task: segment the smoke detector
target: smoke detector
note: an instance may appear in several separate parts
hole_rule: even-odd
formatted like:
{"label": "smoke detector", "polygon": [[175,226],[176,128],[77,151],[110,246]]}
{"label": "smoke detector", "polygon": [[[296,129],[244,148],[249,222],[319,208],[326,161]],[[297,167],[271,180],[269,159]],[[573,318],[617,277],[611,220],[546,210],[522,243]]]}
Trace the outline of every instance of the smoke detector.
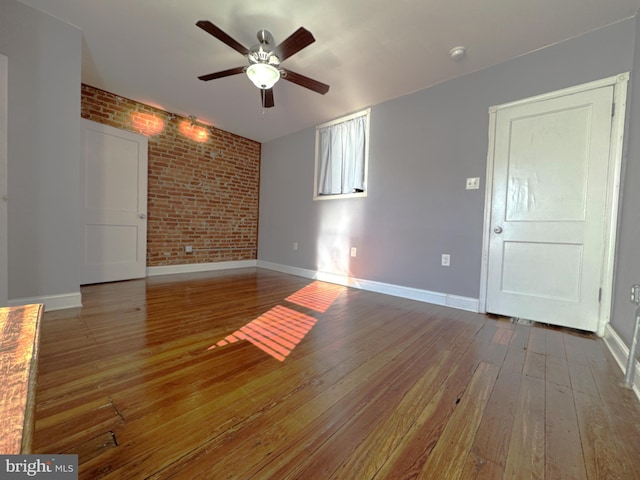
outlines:
{"label": "smoke detector", "polygon": [[452,59],[457,61],[462,59],[465,56],[466,52],[466,47],[462,46],[459,46],[452,48],[449,53],[449,55]]}

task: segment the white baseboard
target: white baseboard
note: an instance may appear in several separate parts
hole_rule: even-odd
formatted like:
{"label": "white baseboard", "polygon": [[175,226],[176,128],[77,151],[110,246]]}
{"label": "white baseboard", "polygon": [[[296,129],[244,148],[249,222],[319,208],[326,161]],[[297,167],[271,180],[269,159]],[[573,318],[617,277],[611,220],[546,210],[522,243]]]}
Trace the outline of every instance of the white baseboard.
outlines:
{"label": "white baseboard", "polygon": [[253,267],[257,266],[257,260],[244,260],[242,261],[214,262],[178,265],[151,267],[147,267],[147,276],[154,276],[170,274],[189,273],[232,269]]}
{"label": "white baseboard", "polygon": [[[607,325],[605,328],[604,341],[623,373],[626,373],[626,369],[629,353],[629,349],[611,326]],[[640,362],[636,361],[635,364],[635,374],[632,382],[633,390],[638,398],[640,400]]]}
{"label": "white baseboard", "polygon": [[[152,267],[146,268],[147,276],[156,276],[172,274],[190,273],[258,267],[294,275],[328,282],[360,289],[424,302],[474,312],[479,312],[479,299],[447,294],[391,284],[355,278],[342,275],[316,271],[256,260],[244,260],[242,261],[218,262]],[[78,307],[82,306],[81,292],[76,293],[15,299],[8,302],[10,306],[39,303],[45,304],[45,311],[51,311]]]}
{"label": "white baseboard", "polygon": [[465,297],[424,290],[368,280],[359,279],[338,274],[328,273],[288,266],[258,260],[257,265],[258,267],[309,278],[365,290],[424,302],[474,312],[479,312],[479,300],[474,298]]}
{"label": "white baseboard", "polygon": [[[147,276],[181,273],[186,273],[243,268],[252,267],[256,267],[257,260],[247,260],[247,261],[204,263],[184,265],[153,267],[147,268]],[[15,306],[31,304],[43,304],[46,312],[81,307],[82,307],[82,296],[80,292],[65,294],[47,295],[14,299],[8,301],[8,306]]]}
{"label": "white baseboard", "polygon": [[53,295],[48,295],[32,297],[27,297],[9,300],[9,306],[13,306],[33,304],[44,304],[44,311],[52,311],[80,307],[82,306],[82,297],[80,292],[73,293]]}

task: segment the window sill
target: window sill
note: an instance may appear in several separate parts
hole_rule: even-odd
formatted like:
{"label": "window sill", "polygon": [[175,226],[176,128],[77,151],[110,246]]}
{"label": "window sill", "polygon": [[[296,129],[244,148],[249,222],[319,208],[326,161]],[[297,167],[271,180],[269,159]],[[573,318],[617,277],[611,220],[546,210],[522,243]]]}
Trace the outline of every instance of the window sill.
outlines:
{"label": "window sill", "polygon": [[367,191],[362,192],[347,194],[323,195],[315,195],[313,198],[314,201],[321,200],[334,200],[343,199],[358,198],[367,197]]}

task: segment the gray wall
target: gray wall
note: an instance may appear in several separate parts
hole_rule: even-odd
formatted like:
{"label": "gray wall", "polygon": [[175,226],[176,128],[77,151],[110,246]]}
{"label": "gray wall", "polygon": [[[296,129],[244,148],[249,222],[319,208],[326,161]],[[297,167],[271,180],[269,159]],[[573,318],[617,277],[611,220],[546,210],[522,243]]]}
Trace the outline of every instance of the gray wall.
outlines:
{"label": "gray wall", "polygon": [[628,123],[626,133],[627,155],[624,167],[624,178],[622,184],[622,202],[619,220],[617,259],[613,309],[611,325],[624,340],[626,344],[630,346],[635,320],[636,307],[629,300],[630,287],[634,284],[640,284],[640,17],[636,16],[635,25],[636,31],[634,65],[631,76],[629,97],[627,103]]}
{"label": "gray wall", "polygon": [[8,56],[8,208],[9,300],[74,293],[79,293],[79,237],[78,208],[80,141],[81,31],[13,0],[1,0],[0,5],[0,52]]}
{"label": "gray wall", "polygon": [[[359,278],[472,298],[479,297],[485,177],[488,142],[488,108],[492,106],[633,70],[636,19],[630,19],[498,65],[373,107],[371,114],[371,141],[369,173],[369,196],[364,199],[340,200],[313,202],[314,129],[309,129],[262,145],[259,260],[315,270],[324,254],[319,247],[320,240],[331,242],[333,251],[344,259],[346,250],[338,252],[341,243],[358,247],[357,259],[346,258],[349,267],[344,272]],[[627,246],[629,233],[623,227],[619,263],[636,254]],[[465,177],[481,177],[481,190],[465,191]],[[637,167],[630,168],[626,183],[638,183],[640,175]],[[638,211],[632,212],[633,200],[624,199],[627,222]],[[451,267],[440,267],[441,253],[451,253]],[[626,336],[627,325],[622,321],[614,323],[622,335]],[[299,242],[299,251],[292,250],[293,241]],[[619,275],[618,286],[625,283]]]}

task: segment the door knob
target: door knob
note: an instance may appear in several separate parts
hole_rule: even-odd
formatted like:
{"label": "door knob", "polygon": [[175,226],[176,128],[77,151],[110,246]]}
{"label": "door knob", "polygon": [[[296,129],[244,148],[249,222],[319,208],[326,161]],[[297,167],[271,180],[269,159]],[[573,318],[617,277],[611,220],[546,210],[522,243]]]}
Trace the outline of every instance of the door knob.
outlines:
{"label": "door knob", "polygon": [[138,215],[140,219],[146,219],[147,215],[146,217],[146,214],[140,214]]}
{"label": "door knob", "polygon": [[497,234],[501,234],[503,230],[502,227],[498,226],[497,225],[494,229],[494,232]]}

